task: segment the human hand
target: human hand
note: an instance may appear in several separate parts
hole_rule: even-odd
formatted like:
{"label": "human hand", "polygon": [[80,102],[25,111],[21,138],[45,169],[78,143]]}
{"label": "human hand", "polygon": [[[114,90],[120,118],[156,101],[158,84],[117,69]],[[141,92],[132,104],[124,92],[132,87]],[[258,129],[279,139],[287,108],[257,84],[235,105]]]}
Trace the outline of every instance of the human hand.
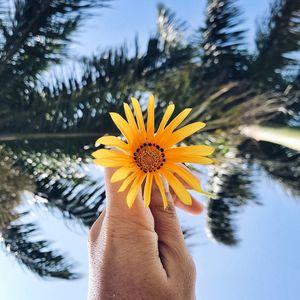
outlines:
{"label": "human hand", "polygon": [[89,300],[112,299],[131,299],[135,300],[144,299],[158,300],[162,299],[183,300],[195,299],[195,267],[192,259],[185,244],[184,239],[176,213],[175,205],[192,213],[200,213],[203,208],[201,204],[194,200],[192,206],[186,206],[177,200],[175,195],[166,188],[166,193],[168,200],[168,208],[164,209],[159,190],[154,184],[150,208],[144,208],[141,191],[132,208],[128,208],[126,204],[126,193],[118,193],[119,183],[111,184],[110,179],[114,169],[105,169],[107,203],[106,208],[91,228],[89,235]]}

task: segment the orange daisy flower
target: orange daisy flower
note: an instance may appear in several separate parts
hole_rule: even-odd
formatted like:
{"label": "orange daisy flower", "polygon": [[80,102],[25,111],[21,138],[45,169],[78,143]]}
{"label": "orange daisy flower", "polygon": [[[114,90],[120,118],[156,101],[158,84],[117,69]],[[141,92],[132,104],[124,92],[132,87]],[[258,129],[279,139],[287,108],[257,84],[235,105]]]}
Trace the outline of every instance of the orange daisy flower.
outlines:
{"label": "orange daisy flower", "polygon": [[190,194],[185,187],[182,182],[184,182],[192,189],[208,196],[212,196],[211,194],[203,191],[199,179],[188,170],[179,164],[184,163],[209,164],[213,163],[212,159],[205,157],[213,153],[214,148],[206,145],[199,145],[179,147],[173,146],[204,127],[206,123],[198,122],[192,123],[177,129],[191,111],[189,108],[185,109],[167,124],[175,108],[173,104],[169,105],[166,110],[157,131],[155,133],[154,118],[154,96],[150,95],[148,101],[147,129],[145,126],[141,108],[137,99],[132,98],[132,105],[134,110],[135,116],[127,103],[124,103],[124,109],[127,121],[117,113],[110,113],[111,118],[126,139],[127,143],[115,136],[103,136],[96,141],[96,145],[103,145],[118,149],[101,149],[96,151],[92,154],[95,159],[95,164],[107,167],[114,167],[118,168],[111,177],[112,182],[123,181],[118,192],[123,192],[130,186],[126,200],[129,208],[132,206],[143,183],[145,180],[143,195],[145,207],[148,207],[150,203],[152,185],[154,180],[161,193],[163,203],[165,208],[167,207],[167,199],[164,188],[162,177],[167,181],[178,197],[185,205],[192,205],[192,199]]}

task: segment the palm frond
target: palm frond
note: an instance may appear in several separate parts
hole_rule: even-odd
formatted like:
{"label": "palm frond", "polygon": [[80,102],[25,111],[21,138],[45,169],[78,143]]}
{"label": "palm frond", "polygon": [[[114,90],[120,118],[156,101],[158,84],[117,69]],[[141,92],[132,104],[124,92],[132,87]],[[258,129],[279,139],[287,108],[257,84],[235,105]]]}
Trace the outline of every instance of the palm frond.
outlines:
{"label": "palm frond", "polygon": [[[52,63],[57,63],[65,56],[67,47],[71,40],[71,35],[78,27],[82,20],[86,17],[89,10],[94,7],[102,6],[108,1],[84,0],[69,0],[65,1],[59,0],[51,1],[47,0],[43,1],[39,0],[15,0],[13,9],[6,12],[6,16],[1,18],[0,27],[0,83],[1,87],[0,94],[0,110],[3,115],[2,124],[7,124],[7,127],[12,126],[11,121],[11,112],[14,111],[21,122],[32,116],[32,107],[38,103],[41,107],[41,109],[45,108],[44,98],[39,94],[36,93],[36,82],[42,72]],[[5,133],[5,125],[0,127]],[[32,125],[37,129],[38,124]]]}
{"label": "palm frond", "polygon": [[209,231],[209,235],[215,240],[223,244],[232,246],[237,244],[239,240],[236,234],[237,228],[236,229],[235,217],[240,210],[251,201],[255,200],[255,197],[251,189],[253,183],[248,168],[246,161],[237,157],[232,157],[232,152],[225,161],[219,165],[213,167],[211,179],[209,183],[211,192],[216,195],[216,199],[210,199],[207,209],[207,226]]}
{"label": "palm frond", "polygon": [[[83,164],[87,165],[91,161],[85,158],[90,155],[87,151],[83,156],[79,156],[80,149],[74,155],[70,155],[66,149],[56,150],[51,152],[50,149],[42,150],[43,149],[35,150],[32,143],[28,148],[5,148],[5,152],[7,156],[11,157],[11,172],[21,170],[19,177],[24,178],[30,178],[31,182],[31,187],[29,191],[31,192],[35,203],[45,206],[55,213],[60,212],[65,219],[75,220],[86,226],[90,227],[101,212],[103,208],[105,197],[104,185],[101,178],[94,179],[91,175],[85,173]],[[0,185],[0,190],[7,187]],[[17,181],[21,183],[25,179]],[[16,194],[20,189],[14,191]]]}
{"label": "palm frond", "polygon": [[15,223],[10,223],[1,233],[1,239],[7,252],[15,257],[16,260],[21,264],[40,277],[47,278],[74,279],[78,278],[79,274],[74,273],[70,270],[73,268],[73,263],[69,262],[65,257],[54,250],[49,249],[51,245],[50,243],[44,240],[37,240],[36,235],[37,237],[39,231],[36,225],[32,223],[25,223],[21,224]]}
{"label": "palm frond", "polygon": [[35,194],[45,199],[42,204],[55,211],[58,210],[63,214],[64,219],[67,219],[79,221],[84,225],[90,228],[104,208],[105,196],[104,184],[103,184],[102,180],[94,180],[86,176],[79,180],[55,180],[51,177],[42,178],[42,176],[39,176],[35,182],[36,186],[36,190]]}
{"label": "palm frond", "polygon": [[240,9],[235,5],[235,1],[229,0],[207,0],[207,9],[204,27],[198,29],[201,36],[199,44],[199,49],[201,61],[201,66],[196,75],[201,78],[198,80],[212,80],[220,82],[223,82],[238,78],[244,77],[248,67],[246,48],[244,39],[245,35],[245,31],[241,28]]}
{"label": "palm frond", "polygon": [[186,119],[185,123],[200,119],[207,122],[208,126],[204,130],[209,131],[217,129],[227,130],[227,132],[235,132],[239,131],[239,126],[253,125],[258,124],[265,124],[269,122],[280,124],[288,124],[290,120],[295,118],[300,99],[297,92],[281,93],[283,92],[268,91],[260,94],[255,87],[249,81],[236,81],[212,88],[208,91],[204,90],[202,95],[197,96],[202,99],[199,104],[196,104],[194,109],[190,116]]}
{"label": "palm frond", "polygon": [[300,2],[292,0],[276,0],[272,5],[270,15],[258,29],[256,38],[257,54],[255,61],[255,71],[256,75],[260,80],[262,84],[272,84],[274,87],[274,83],[280,82],[280,73],[286,68],[291,68],[298,64],[298,59],[290,56],[295,52],[300,50]]}
{"label": "palm frond", "polygon": [[293,196],[300,196],[300,190],[299,186],[300,178],[300,153],[285,147],[271,143],[265,142],[254,142],[250,140],[246,140],[240,147],[245,154],[246,155],[263,170],[273,179],[281,185],[287,193]]}
{"label": "palm frond", "polygon": [[51,1],[47,0],[43,1],[39,0],[15,0],[13,9],[7,13],[7,17],[2,21],[0,29],[5,41],[1,49],[0,64],[0,73],[2,78],[3,72],[13,65],[14,70],[19,70],[14,75],[21,75],[20,72],[28,77],[34,76],[40,71],[45,69],[50,62],[58,62],[66,47],[70,40],[70,35],[77,29],[79,24],[87,14],[88,9],[98,6],[102,6],[108,1],[82,0],[69,0],[65,1],[59,0]]}
{"label": "palm frond", "polygon": [[4,148],[0,146],[0,204],[0,232],[10,224],[10,223],[18,218],[18,214],[17,214],[15,209],[20,205],[21,201],[21,194],[25,189],[29,190],[33,190],[33,184],[29,177],[30,176],[23,176],[22,170],[14,167],[9,156],[5,155],[7,154],[4,150]]}
{"label": "palm frond", "polygon": [[[66,80],[53,80],[54,84],[50,88],[48,83],[45,83],[45,87],[38,91],[34,90],[28,95],[30,103],[25,110],[22,106],[14,109],[15,115],[6,114],[0,123],[1,130],[10,134],[19,133],[75,133],[79,134],[101,132],[111,132],[113,127],[108,112],[113,111],[119,112],[123,108],[122,103],[130,95],[139,94],[139,90],[155,89],[156,85],[163,75],[179,68],[189,59],[190,53],[184,49],[173,48],[168,55],[159,48],[159,39],[151,38],[146,52],[143,56],[136,55],[130,56],[125,46],[115,50],[109,50],[91,58],[83,59],[80,64],[81,75],[78,79],[72,75]],[[18,122],[15,122],[17,116]]]}
{"label": "palm frond", "polygon": [[186,22],[182,21],[176,17],[176,14],[162,4],[159,4],[158,7],[157,28],[158,34],[160,40],[163,45],[162,47],[164,52],[167,53],[170,51],[170,48],[175,48],[182,47],[186,44],[185,37],[185,32],[187,28]]}

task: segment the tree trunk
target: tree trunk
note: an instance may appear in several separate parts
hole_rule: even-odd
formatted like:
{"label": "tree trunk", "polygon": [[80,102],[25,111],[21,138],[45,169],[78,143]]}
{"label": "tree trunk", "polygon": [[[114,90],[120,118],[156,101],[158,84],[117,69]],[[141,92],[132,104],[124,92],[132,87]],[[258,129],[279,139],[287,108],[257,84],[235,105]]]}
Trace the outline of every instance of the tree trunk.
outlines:
{"label": "tree trunk", "polygon": [[297,151],[300,151],[300,130],[286,127],[266,127],[254,125],[255,126],[249,126],[241,127],[240,131],[242,135],[252,138],[258,141],[264,141],[273,143],[284,146]]}

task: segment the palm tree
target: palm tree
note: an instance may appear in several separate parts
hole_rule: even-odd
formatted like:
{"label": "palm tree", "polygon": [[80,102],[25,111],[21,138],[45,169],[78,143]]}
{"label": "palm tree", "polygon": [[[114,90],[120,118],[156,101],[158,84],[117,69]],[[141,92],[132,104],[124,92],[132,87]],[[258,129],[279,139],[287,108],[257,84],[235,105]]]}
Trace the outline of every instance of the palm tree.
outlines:
{"label": "palm tree", "polygon": [[[235,236],[234,215],[250,201],[258,201],[252,191],[251,167],[254,162],[295,194],[299,194],[299,155],[295,150],[287,149],[282,145],[271,147],[275,150],[271,160],[268,155],[270,145],[262,142],[255,142],[249,128],[288,127],[299,128],[299,67],[290,54],[299,50],[300,23],[300,4],[293,0],[276,0],[272,5],[270,15],[257,30],[255,53],[250,53],[244,38],[245,30],[241,29],[241,14],[234,0],[208,0],[204,25],[191,37],[186,36],[186,23],[177,18],[173,12],[162,5],[158,6],[157,33],[150,38],[145,53],[140,53],[137,39],[134,54],[124,46],[102,52],[91,57],[83,57],[77,64],[81,71],[66,78],[43,76],[53,64],[61,64],[67,53],[67,47],[71,41],[71,35],[92,8],[105,5],[107,1],[78,0],[58,1],[37,1],[16,0],[11,12],[4,5],[0,18],[0,84],[0,140],[3,144],[1,152],[6,159],[6,168],[13,174],[20,172],[22,178],[29,178],[25,185],[12,187],[7,194],[7,200],[13,192],[29,189],[39,205],[45,205],[55,213],[59,212],[65,218],[79,221],[84,226],[90,226],[103,208],[105,197],[102,181],[81,173],[79,164],[88,164],[90,151],[95,137],[105,133],[116,133],[108,116],[109,111],[121,112],[123,102],[129,95],[142,96],[145,91],[152,91],[158,98],[157,115],[158,119],[168,103],[166,99],[174,101],[178,109],[188,104],[195,109],[189,120],[200,119],[208,122],[205,133],[193,137],[197,142],[201,139],[216,146],[219,163],[212,167],[213,178],[209,184],[220,200],[210,201],[208,209],[208,226],[213,238],[226,245],[235,245],[239,239]],[[2,239],[12,255],[31,270],[42,277],[75,278],[70,260],[64,258],[45,241],[32,245],[32,234],[38,229],[35,224],[22,224],[22,215],[15,210],[21,200],[15,200],[14,205],[0,210]],[[281,166],[293,157],[294,172],[282,173]],[[263,150],[257,155],[257,145]]]}
{"label": "palm tree", "polygon": [[[93,8],[106,6],[107,1],[82,0],[55,1],[41,0],[30,1],[24,0],[15,0],[12,6],[1,1],[0,26],[0,81],[1,141],[9,141],[22,132],[22,128],[29,126],[28,132],[37,132],[42,128],[38,121],[35,125],[33,119],[35,115],[42,119],[48,120],[46,114],[41,115],[48,109],[53,110],[55,106],[49,107],[47,103],[41,104],[46,99],[42,97],[46,88],[41,87],[41,75],[53,64],[58,64],[66,57],[67,47],[71,41],[72,34],[78,27]],[[20,195],[23,190],[29,190],[38,194],[45,186],[37,188],[37,183],[43,183],[41,176],[41,167],[45,167],[45,160],[53,162],[57,154],[49,149],[50,155],[39,152],[39,147],[34,147],[32,151],[26,151],[26,147],[20,150],[20,145],[15,143],[1,145],[1,163],[0,232],[5,250],[12,254],[18,261],[40,276],[70,279],[79,277],[71,270],[74,265],[55,250],[50,250],[51,246],[49,242],[34,238],[38,228],[35,224],[23,222],[26,211],[15,210],[21,202]],[[60,172],[53,169],[47,168],[48,174],[53,180],[61,179],[63,171],[60,167]],[[40,160],[44,154],[45,157],[35,164],[33,159]],[[72,182],[79,182],[76,177]],[[64,160],[60,159],[59,164]]]}

